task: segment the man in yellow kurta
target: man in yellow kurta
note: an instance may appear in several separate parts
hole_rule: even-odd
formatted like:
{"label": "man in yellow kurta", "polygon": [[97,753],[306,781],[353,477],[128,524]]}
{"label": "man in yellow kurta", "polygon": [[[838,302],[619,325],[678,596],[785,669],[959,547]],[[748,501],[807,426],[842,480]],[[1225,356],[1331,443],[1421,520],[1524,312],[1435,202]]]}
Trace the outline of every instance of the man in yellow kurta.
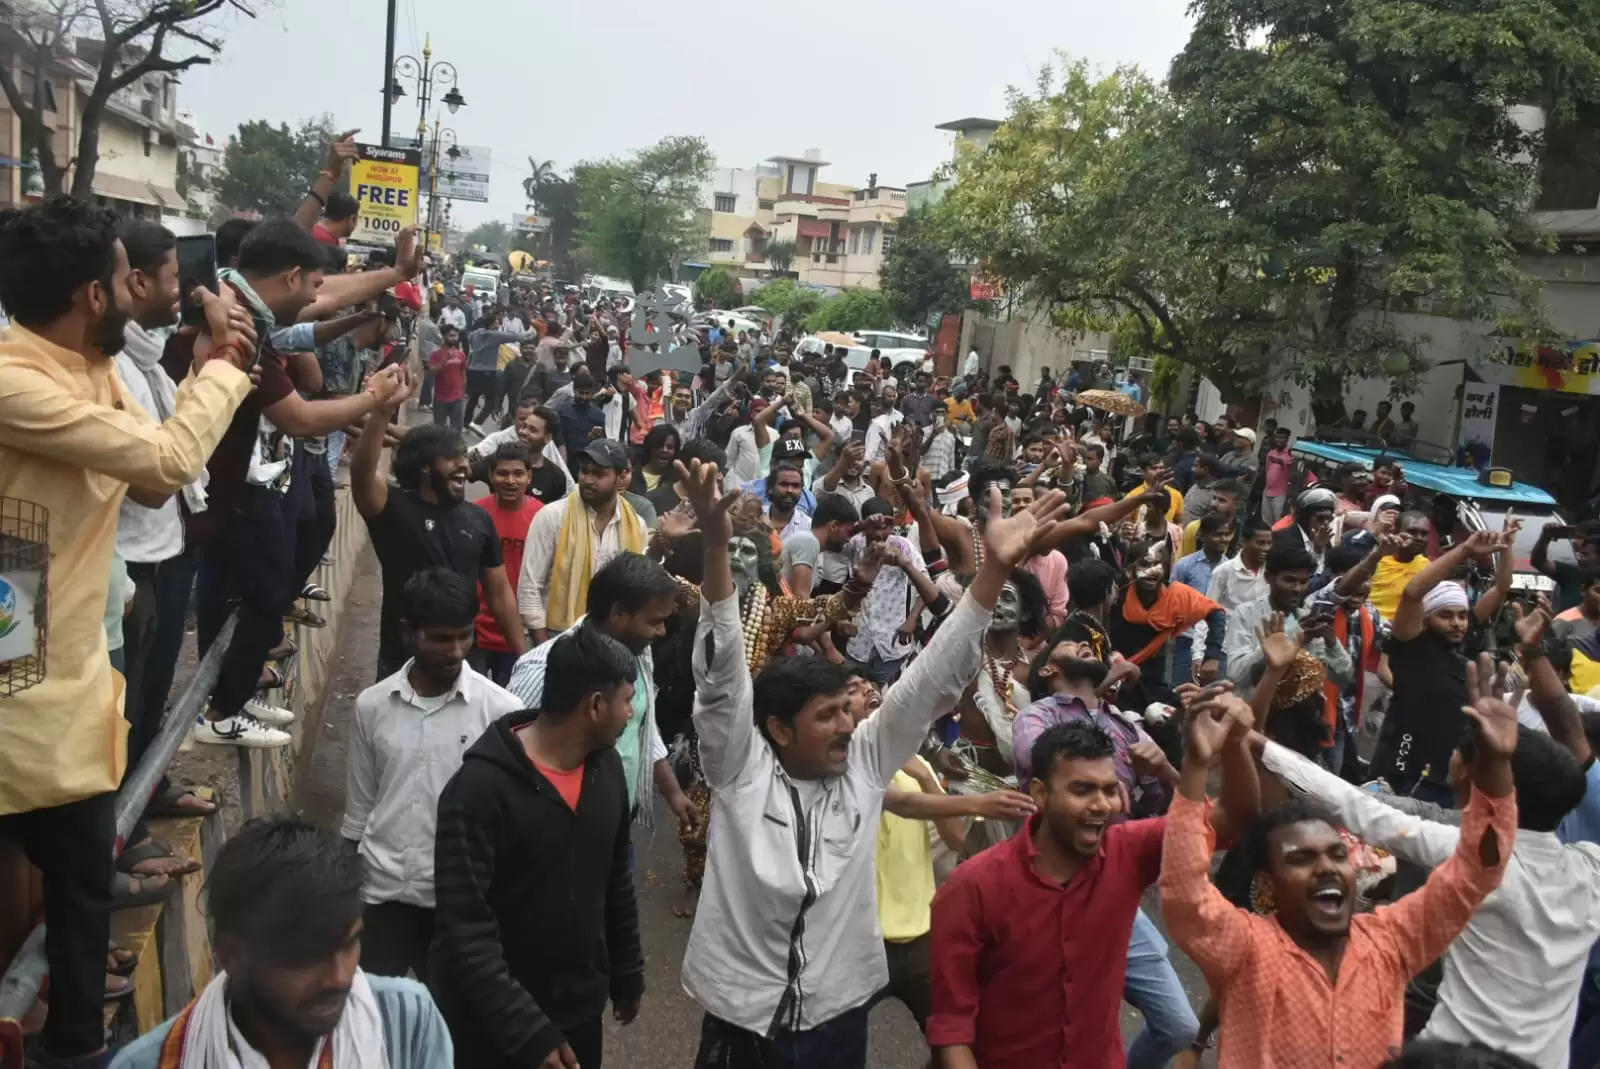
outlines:
{"label": "man in yellow kurta", "polygon": [[196,479],[249,389],[254,340],[233,326],[231,300],[205,295],[208,335],[198,343],[195,368],[178,389],[174,418],[158,425],[129,397],[111,359],[122,346],[129,266],[111,215],[63,196],[24,211],[0,212],[0,303],[12,319],[0,345],[0,514],[31,504],[48,513],[49,585],[46,658],[43,681],[0,698],[0,835],[14,837],[43,874],[51,996],[43,1043],[46,1055],[64,1061],[96,1053],[102,1046],[102,1008],[114,850],[114,794],[124,772],[126,725],[121,716],[122,680],[110,667],[103,624],[120,502],[129,490],[151,505]]}

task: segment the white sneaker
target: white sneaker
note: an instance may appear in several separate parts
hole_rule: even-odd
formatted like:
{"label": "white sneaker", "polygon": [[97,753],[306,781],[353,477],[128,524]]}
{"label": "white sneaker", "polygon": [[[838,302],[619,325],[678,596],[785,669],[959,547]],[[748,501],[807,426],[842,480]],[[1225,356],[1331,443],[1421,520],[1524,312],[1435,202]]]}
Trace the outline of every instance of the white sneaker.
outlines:
{"label": "white sneaker", "polygon": [[486,434],[482,427],[479,423],[468,423],[467,427],[481,438],[486,437]]}
{"label": "white sneaker", "polygon": [[287,745],[292,740],[288,733],[266,726],[252,716],[242,713],[219,721],[206,720],[202,717],[193,730],[193,736],[196,742],[223,745],[233,745],[251,748],[279,748]]}
{"label": "white sneaker", "polygon": [[251,699],[244,704],[243,713],[272,728],[281,728],[293,724],[297,715],[289,709],[275,706],[258,699]]}

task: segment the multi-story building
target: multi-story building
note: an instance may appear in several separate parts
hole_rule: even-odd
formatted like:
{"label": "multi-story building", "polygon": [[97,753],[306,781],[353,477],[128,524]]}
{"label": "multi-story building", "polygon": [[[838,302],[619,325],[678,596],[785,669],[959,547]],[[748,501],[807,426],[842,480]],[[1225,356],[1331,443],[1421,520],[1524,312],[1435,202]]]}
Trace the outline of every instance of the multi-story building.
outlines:
{"label": "multi-story building", "polygon": [[183,111],[177,115],[179,140],[180,171],[183,177],[183,190],[187,203],[187,215],[206,224],[212,221],[218,207],[216,190],[223,164],[223,148],[216,143],[211,135],[199,132],[191,112]]}
{"label": "multi-story building", "polygon": [[[709,246],[705,261],[747,277],[766,277],[783,272],[806,283],[831,288],[876,287],[883,256],[892,245],[894,223],[906,211],[906,195],[903,189],[878,186],[874,174],[865,187],[857,188],[821,180],[820,173],[828,164],[817,150],[809,150],[800,156],[775,156],[754,168],[717,168],[705,182],[702,211],[708,218]],[[768,259],[767,251],[775,242],[793,249],[786,270]]]}
{"label": "multi-story building", "polygon": [[[91,188],[97,202],[123,215],[156,219],[181,234],[194,230],[187,201],[177,190],[179,135],[176,108],[177,78],[169,72],[151,73],[118,91],[108,101],[100,123],[98,156]],[[77,38],[73,54],[56,56],[47,71],[39,72],[12,32],[0,26],[0,63],[5,63],[23,95],[33,95],[38,78],[44,78],[44,124],[51,133],[51,144],[55,160],[71,160],[77,153],[84,105],[92,88],[101,49],[100,41]],[[0,96],[0,188],[0,205],[26,203],[31,167],[21,144],[20,122]]]}
{"label": "multi-story building", "polygon": [[[1000,125],[999,121],[981,118],[969,117],[937,125],[934,129],[952,132],[952,161],[959,158],[960,153],[965,149],[982,152]],[[929,206],[937,202],[954,183],[946,177],[935,176],[927,180],[910,183],[906,190],[908,206],[913,209]]]}

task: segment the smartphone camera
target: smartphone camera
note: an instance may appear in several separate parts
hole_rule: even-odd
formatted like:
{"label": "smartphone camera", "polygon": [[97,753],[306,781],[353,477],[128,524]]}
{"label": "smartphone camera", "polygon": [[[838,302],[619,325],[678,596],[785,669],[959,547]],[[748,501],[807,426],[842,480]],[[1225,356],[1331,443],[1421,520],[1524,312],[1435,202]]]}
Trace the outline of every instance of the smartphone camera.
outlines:
{"label": "smartphone camera", "polygon": [[194,293],[195,287],[204,287],[215,294],[217,285],[217,252],[215,234],[205,234],[177,238],[176,251],[179,273],[179,302],[181,323],[188,326],[201,326],[204,321],[204,312]]}

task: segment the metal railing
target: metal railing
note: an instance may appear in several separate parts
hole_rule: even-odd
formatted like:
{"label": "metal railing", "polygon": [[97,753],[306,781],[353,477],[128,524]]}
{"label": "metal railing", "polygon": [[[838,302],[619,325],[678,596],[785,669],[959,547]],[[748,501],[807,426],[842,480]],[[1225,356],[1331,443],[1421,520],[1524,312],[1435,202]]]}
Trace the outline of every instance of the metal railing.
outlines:
{"label": "metal railing", "polygon": [[[182,693],[167,711],[158,733],[130,775],[126,777],[115,798],[116,840],[120,845],[131,832],[148,804],[156,785],[164,775],[216,683],[223,658],[237,624],[238,612],[232,612],[200,661]],[[21,1019],[32,1007],[47,971],[44,922],[32,929],[0,981],[0,1024]],[[20,1060],[13,1064],[5,1060],[6,1046],[0,1040],[0,1069],[20,1069]]]}

